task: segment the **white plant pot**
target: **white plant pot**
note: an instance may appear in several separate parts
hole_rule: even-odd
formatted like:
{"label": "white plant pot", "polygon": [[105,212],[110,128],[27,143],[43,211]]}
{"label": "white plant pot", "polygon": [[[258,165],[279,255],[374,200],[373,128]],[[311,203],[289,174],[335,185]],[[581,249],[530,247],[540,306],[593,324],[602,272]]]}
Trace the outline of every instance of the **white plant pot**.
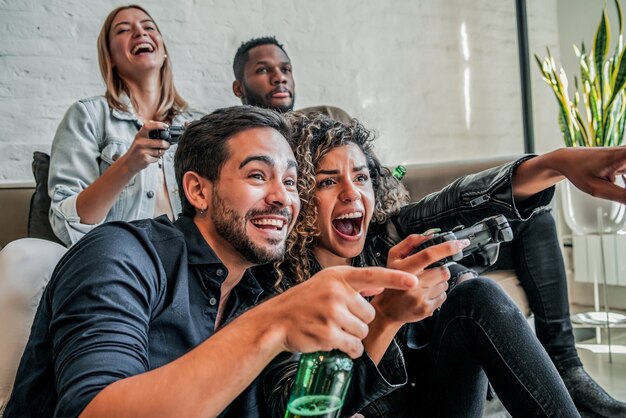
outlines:
{"label": "white plant pot", "polygon": [[[565,180],[560,183],[564,216],[566,223],[574,235],[579,235],[598,234],[600,228],[598,224],[598,208],[600,208],[602,215],[602,234],[614,234],[619,232],[626,233],[626,206],[615,202],[602,199],[591,196],[581,191],[568,180]],[[625,187],[623,179],[619,176],[615,184]]]}

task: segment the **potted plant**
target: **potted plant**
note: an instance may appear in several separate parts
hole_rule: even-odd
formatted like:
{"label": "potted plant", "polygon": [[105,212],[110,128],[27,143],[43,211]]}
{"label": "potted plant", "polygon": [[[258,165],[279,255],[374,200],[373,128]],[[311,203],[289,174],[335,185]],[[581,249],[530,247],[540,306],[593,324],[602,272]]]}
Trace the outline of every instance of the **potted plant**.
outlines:
{"label": "potted plant", "polygon": [[[574,92],[572,100],[568,90],[569,86],[567,77],[562,67],[557,65],[549,49],[546,56],[543,60],[535,56],[545,82],[551,87],[556,97],[559,107],[558,121],[565,145],[569,147],[584,146],[615,146],[623,144],[626,121],[626,49],[623,42],[622,10],[620,0],[615,0],[619,25],[619,36],[612,54],[610,50],[611,30],[605,4],[591,49],[588,52],[583,41],[579,50],[575,45],[574,50],[579,62],[580,78],[574,76]],[[563,192],[565,220],[575,234],[604,233],[613,233],[621,230],[626,222],[626,208],[622,205],[589,196],[578,190],[570,182],[564,182]],[[624,187],[623,179],[619,178],[619,182]],[[599,222],[602,222],[602,231],[599,230]],[[602,219],[598,217],[599,207]]]}

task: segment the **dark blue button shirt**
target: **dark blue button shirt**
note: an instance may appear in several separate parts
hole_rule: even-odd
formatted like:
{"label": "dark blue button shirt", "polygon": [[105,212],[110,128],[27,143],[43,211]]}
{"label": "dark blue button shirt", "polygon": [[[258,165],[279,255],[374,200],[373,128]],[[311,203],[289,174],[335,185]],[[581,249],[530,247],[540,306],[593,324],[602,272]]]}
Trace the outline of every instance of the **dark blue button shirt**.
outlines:
{"label": "dark blue button shirt", "polygon": [[[69,250],[59,263],[42,297],[25,351],[19,367],[12,396],[5,411],[5,417],[77,416],[100,391],[115,381],[159,367],[176,359],[215,333],[215,321],[220,298],[220,287],[229,272],[204,239],[190,218],[183,216],[173,224],[165,217],[128,223],[114,222],[105,224],[95,229]],[[264,293],[263,286],[247,271],[240,282],[231,292],[224,316],[226,323],[258,302]],[[220,416],[260,416],[258,386],[255,380]]]}

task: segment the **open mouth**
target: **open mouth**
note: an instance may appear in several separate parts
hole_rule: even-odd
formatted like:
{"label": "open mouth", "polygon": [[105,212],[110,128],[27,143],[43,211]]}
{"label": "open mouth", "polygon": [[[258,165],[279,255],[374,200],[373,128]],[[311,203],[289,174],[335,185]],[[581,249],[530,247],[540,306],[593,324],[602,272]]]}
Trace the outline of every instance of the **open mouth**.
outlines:
{"label": "open mouth", "polygon": [[145,53],[150,53],[154,52],[154,46],[148,43],[142,43],[137,45],[132,49],[131,53],[134,55],[139,55]]}
{"label": "open mouth", "polygon": [[335,230],[341,235],[348,237],[356,237],[360,236],[362,228],[363,216],[362,212],[350,212],[352,213],[343,214],[332,220],[332,224]]}

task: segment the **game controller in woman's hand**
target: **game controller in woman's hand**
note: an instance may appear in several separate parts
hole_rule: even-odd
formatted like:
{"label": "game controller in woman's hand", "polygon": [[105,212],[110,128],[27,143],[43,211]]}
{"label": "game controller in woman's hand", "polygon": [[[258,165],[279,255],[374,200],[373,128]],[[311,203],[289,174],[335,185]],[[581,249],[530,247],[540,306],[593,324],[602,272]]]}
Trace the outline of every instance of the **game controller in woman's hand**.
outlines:
{"label": "game controller in woman's hand", "polygon": [[498,256],[499,244],[502,242],[510,242],[513,238],[513,232],[506,218],[502,215],[497,215],[492,217],[486,218],[468,228],[461,226],[454,228],[452,232],[445,232],[433,234],[431,238],[420,245],[415,249],[414,253],[434,245],[448,241],[466,239],[470,240],[470,244],[457,254],[445,258],[430,266],[441,265],[451,261],[459,261],[468,256],[473,254],[475,262],[478,266],[485,267],[494,264]]}

